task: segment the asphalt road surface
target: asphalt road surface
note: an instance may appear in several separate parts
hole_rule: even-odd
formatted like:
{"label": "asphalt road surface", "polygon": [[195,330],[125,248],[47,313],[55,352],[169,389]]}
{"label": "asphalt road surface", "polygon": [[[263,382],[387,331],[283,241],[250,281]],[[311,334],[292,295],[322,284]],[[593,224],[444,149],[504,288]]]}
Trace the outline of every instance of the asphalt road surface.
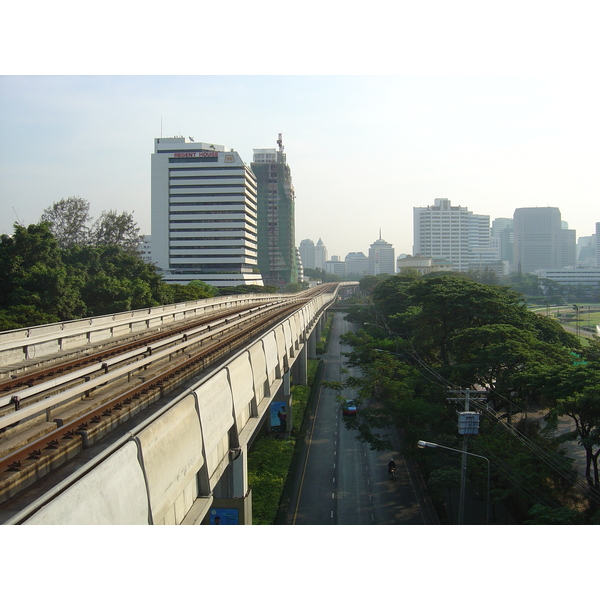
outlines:
{"label": "asphalt road surface", "polygon": [[[288,512],[287,524],[331,525],[424,524],[425,518],[422,513],[417,487],[402,456],[398,451],[399,443],[396,437],[392,435],[396,450],[381,452],[371,450],[367,444],[356,440],[354,431],[346,429],[335,391],[320,386],[315,412],[307,436],[307,442],[297,476]],[[340,335],[350,330],[352,325],[343,320],[343,314],[335,312],[334,316],[331,339],[328,352],[323,358],[325,365],[323,380],[343,381],[346,375],[341,372],[343,366],[341,352],[350,350],[340,345]],[[387,462],[393,457],[397,465],[396,477],[391,481],[387,471]]]}

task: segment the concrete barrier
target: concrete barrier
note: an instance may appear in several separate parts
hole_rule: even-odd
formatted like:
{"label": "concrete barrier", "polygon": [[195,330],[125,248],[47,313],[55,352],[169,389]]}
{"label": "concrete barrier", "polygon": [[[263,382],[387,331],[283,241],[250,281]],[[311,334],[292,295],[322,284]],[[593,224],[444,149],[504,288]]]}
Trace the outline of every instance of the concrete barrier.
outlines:
{"label": "concrete barrier", "polygon": [[[81,469],[73,475],[74,482],[51,491],[30,512],[26,509],[8,521],[36,524],[175,524],[187,522],[200,522],[211,506],[210,496],[214,490],[227,490],[227,484],[220,480],[228,471],[234,481],[231,465],[245,464],[237,458],[246,449],[232,446],[243,439],[246,444],[263,419],[273,397],[282,384],[284,371],[301,352],[327,305],[335,300],[335,293],[325,297],[318,297],[229,359],[216,371],[197,381],[115,444],[117,449],[99,463]],[[245,481],[242,497],[250,494]]]}
{"label": "concrete barrier", "polygon": [[111,455],[103,462],[25,521],[25,524],[66,525],[149,524],[149,506],[144,475],[138,459],[138,450],[135,442],[131,441]]}

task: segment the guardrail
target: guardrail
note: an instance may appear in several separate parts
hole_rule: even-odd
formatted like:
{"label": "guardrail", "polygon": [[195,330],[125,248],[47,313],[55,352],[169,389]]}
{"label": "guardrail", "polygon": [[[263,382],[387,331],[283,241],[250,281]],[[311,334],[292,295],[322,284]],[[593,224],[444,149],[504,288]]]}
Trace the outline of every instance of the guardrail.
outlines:
{"label": "guardrail", "polygon": [[225,296],[131,311],[109,315],[56,323],[28,328],[0,332],[0,368],[25,362],[29,360],[47,357],[55,353],[82,348],[92,343],[100,342],[121,336],[143,332],[154,327],[163,326],[196,316],[207,315],[221,309],[261,301],[279,300],[290,295],[276,294],[262,295],[248,294],[244,295]]}

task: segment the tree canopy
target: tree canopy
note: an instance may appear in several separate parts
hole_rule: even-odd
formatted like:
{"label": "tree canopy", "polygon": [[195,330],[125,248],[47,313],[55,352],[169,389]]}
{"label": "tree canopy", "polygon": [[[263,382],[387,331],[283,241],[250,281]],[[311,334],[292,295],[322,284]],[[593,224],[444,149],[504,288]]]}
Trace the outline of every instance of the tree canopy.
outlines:
{"label": "tree canopy", "polygon": [[[418,439],[428,439],[453,448],[460,447],[455,404],[446,398],[460,390],[487,390],[487,395],[470,408],[484,414],[479,435],[473,436],[473,451],[496,459],[496,499],[504,499],[524,520],[535,505],[531,522],[552,518],[539,506],[575,506],[572,487],[575,480],[569,460],[557,454],[561,440],[552,434],[552,423],[562,415],[571,416],[576,429],[569,435],[587,449],[588,461],[587,476],[591,486],[598,488],[598,456],[600,452],[600,343],[592,343],[584,349],[576,338],[546,316],[534,314],[526,307],[521,294],[509,288],[482,283],[459,275],[440,275],[424,277],[409,273],[368,282],[364,289],[372,289],[366,305],[351,308],[346,318],[356,326],[342,339],[352,350],[345,355],[348,367],[358,368],[359,375],[348,376],[338,392],[341,400],[347,388],[353,389],[360,405],[357,415],[345,425],[356,432],[357,438],[379,449],[388,447],[386,433],[390,425],[403,428],[406,452],[411,455]],[[424,457],[422,452],[417,458],[428,468],[443,498],[445,486],[453,483],[453,458]],[[525,417],[529,406],[546,408],[550,425],[545,429]],[[485,475],[475,464],[470,470],[483,482]]]}

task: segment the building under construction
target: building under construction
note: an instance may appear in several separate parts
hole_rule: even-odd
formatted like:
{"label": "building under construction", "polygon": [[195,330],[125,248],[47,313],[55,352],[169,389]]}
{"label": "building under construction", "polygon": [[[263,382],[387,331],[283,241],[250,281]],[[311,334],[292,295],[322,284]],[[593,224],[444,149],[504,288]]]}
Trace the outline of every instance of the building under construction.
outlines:
{"label": "building under construction", "polygon": [[265,284],[281,287],[291,283],[298,283],[298,263],[295,242],[295,197],[290,168],[286,162],[281,134],[278,135],[278,149],[255,149],[251,168],[256,177],[258,186],[257,200],[258,214],[258,266]]}

